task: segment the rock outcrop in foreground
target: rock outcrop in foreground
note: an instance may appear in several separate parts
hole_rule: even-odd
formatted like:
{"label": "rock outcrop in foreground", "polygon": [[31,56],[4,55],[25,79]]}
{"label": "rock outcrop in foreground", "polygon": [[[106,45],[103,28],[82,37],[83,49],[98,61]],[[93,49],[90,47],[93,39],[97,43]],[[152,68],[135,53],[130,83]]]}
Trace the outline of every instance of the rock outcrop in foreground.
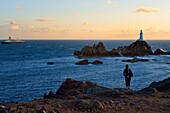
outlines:
{"label": "rock outcrop in foreground", "polygon": [[128,46],[123,47],[113,48],[111,51],[107,51],[103,43],[101,42],[99,42],[96,46],[95,44],[92,46],[87,46],[83,47],[81,51],[74,51],[74,55],[80,57],[105,57],[109,56],[111,57],[128,56],[132,56],[130,57],[137,56],[154,55],[162,55],[162,54],[166,55],[170,55],[170,52],[165,52],[164,50],[160,49],[158,49],[153,53],[151,48],[147,43],[146,41],[140,41],[138,40],[134,42]]}
{"label": "rock outcrop in foreground", "polygon": [[65,80],[55,94],[50,91],[48,95],[44,95],[44,99],[34,99],[33,101],[29,102],[13,102],[0,105],[0,113],[126,113],[134,113],[138,112],[147,113],[169,113],[170,109],[170,77],[160,82],[153,82],[150,86],[139,91],[128,90],[119,88],[112,89],[101,86],[89,81],[85,82],[77,81],[69,78]]}
{"label": "rock outcrop in foreground", "polygon": [[155,82],[151,83],[148,87],[141,90],[140,92],[145,92],[149,93],[149,91],[153,91],[154,88],[154,91],[161,92],[165,92],[170,93],[170,76],[169,78],[162,80],[164,81]]}

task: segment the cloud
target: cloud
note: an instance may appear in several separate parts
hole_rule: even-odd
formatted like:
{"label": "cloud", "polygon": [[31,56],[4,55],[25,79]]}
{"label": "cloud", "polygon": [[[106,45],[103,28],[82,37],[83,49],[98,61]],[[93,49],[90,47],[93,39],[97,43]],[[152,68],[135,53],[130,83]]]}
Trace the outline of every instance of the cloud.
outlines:
{"label": "cloud", "polygon": [[151,28],[146,28],[145,30],[148,35],[152,35],[161,34],[169,34],[170,32],[170,30],[168,29],[157,29],[154,27],[149,27]]}
{"label": "cloud", "polygon": [[108,5],[109,4],[113,4],[115,0],[107,0]]}
{"label": "cloud", "polygon": [[16,6],[16,10],[21,10],[24,9],[20,6]]}
{"label": "cloud", "polygon": [[50,20],[47,18],[37,18],[36,21],[42,22],[46,22]]}
{"label": "cloud", "polygon": [[70,15],[74,16],[78,16],[80,14],[76,12],[71,12]]}
{"label": "cloud", "polygon": [[11,21],[10,23],[11,27],[10,26],[11,30],[19,30],[20,28],[20,24],[19,23],[15,21]]}
{"label": "cloud", "polygon": [[32,32],[36,32],[39,33],[37,32],[42,33],[55,33],[59,31],[59,29],[55,26],[40,26],[32,25],[28,25],[30,26],[26,26],[28,27],[24,30]]}
{"label": "cloud", "polygon": [[145,7],[140,7],[140,8],[136,10],[136,12],[149,13],[153,13],[160,12],[160,9],[158,8]]}
{"label": "cloud", "polygon": [[84,21],[83,26],[89,26],[89,25],[86,21],[85,23]]}
{"label": "cloud", "polygon": [[15,21],[11,21],[10,24],[13,25],[19,25],[19,23]]}

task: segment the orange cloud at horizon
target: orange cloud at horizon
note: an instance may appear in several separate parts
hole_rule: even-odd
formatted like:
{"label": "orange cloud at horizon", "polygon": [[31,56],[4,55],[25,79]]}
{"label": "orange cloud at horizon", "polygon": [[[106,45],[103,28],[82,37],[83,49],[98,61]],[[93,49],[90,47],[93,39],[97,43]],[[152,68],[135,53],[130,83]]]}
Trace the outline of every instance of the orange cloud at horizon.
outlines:
{"label": "orange cloud at horizon", "polygon": [[135,11],[138,12],[149,13],[153,13],[160,12],[160,9],[158,8],[146,7],[142,6],[144,7],[141,7]]}
{"label": "orange cloud at horizon", "polygon": [[22,10],[24,8],[20,6],[16,6],[16,10]]}
{"label": "orange cloud at horizon", "polygon": [[[136,40],[140,37],[139,36],[140,29],[136,30],[108,30],[82,29],[78,30],[72,29],[57,29],[49,28],[33,27],[28,31],[24,31],[20,30],[16,31],[12,31],[13,35],[13,37],[19,37],[22,39],[37,39],[54,40]],[[153,28],[149,28],[147,29],[143,29],[144,37],[145,40],[170,40],[170,30],[157,30]]]}

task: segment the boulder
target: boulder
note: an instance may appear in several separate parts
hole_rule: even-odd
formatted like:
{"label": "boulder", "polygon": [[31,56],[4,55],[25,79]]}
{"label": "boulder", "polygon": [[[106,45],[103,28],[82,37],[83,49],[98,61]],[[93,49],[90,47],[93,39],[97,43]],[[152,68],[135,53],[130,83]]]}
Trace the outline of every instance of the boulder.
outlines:
{"label": "boulder", "polygon": [[81,53],[80,55],[85,56],[94,56],[95,55],[95,51],[93,47],[89,46],[86,46],[82,48]]}
{"label": "boulder", "polygon": [[82,92],[83,92],[83,88],[85,85],[86,84],[80,81],[77,81],[70,78],[67,78],[62,84],[57,91],[56,94],[57,95],[69,96],[71,96],[66,94],[71,94],[72,96],[73,93],[77,95],[78,94]]}
{"label": "boulder", "polygon": [[122,60],[122,62],[132,62],[130,63],[137,62],[148,62],[150,60],[146,59],[133,58],[133,59]]}
{"label": "boulder", "polygon": [[168,55],[169,54],[170,56],[170,52],[167,52],[160,48],[158,49],[154,52],[154,55]]}
{"label": "boulder", "polygon": [[104,104],[102,102],[95,100],[94,102],[93,100],[92,107],[92,108],[97,109],[104,109]]}
{"label": "boulder", "polygon": [[96,60],[90,64],[95,64],[95,65],[99,64],[103,64],[103,62],[99,60]]}
{"label": "boulder", "polygon": [[120,51],[118,49],[114,48],[109,52],[109,56],[112,56],[117,57],[122,56]]}
{"label": "boulder", "polygon": [[76,102],[75,102],[77,106],[80,110],[85,110],[92,109],[92,105],[90,101],[81,99],[82,100],[76,100]]}
{"label": "boulder", "polygon": [[77,65],[88,65],[89,63],[89,61],[87,60],[83,60],[78,62],[74,63]]}
{"label": "boulder", "polygon": [[123,48],[121,52],[122,55],[125,56],[139,56],[152,55],[153,53],[150,46],[144,41],[141,41],[137,40],[137,41],[128,46]]}
{"label": "boulder", "polygon": [[[84,82],[74,80],[70,78],[67,78],[62,84],[58,90],[57,89],[56,95],[58,95],[59,97],[59,95],[63,97],[74,96],[82,98],[87,98],[85,97],[90,98],[86,95],[97,95],[104,92],[113,91],[109,88],[107,88],[96,84],[92,82],[88,81],[84,83]],[[85,96],[82,96],[83,95]]]}
{"label": "boulder", "polygon": [[77,50],[75,50],[74,53],[75,56],[77,56],[81,55],[81,52]]}
{"label": "boulder", "polygon": [[75,63],[77,65],[82,65],[95,64],[95,65],[99,64],[103,64],[103,62],[99,60],[96,60],[92,62],[90,62],[87,60],[83,60]]}
{"label": "boulder", "polygon": [[53,62],[47,62],[48,65],[53,65],[55,63]]}
{"label": "boulder", "polygon": [[94,44],[93,47],[95,55],[107,55],[108,52],[107,51],[103,43],[101,41],[95,46]]}
{"label": "boulder", "polygon": [[108,52],[105,47],[103,43],[101,42],[99,42],[96,46],[95,44],[92,46],[87,46],[83,47],[81,51],[74,51],[74,55],[78,56],[79,57],[83,57],[81,56],[87,57],[100,56],[104,56],[108,55]]}

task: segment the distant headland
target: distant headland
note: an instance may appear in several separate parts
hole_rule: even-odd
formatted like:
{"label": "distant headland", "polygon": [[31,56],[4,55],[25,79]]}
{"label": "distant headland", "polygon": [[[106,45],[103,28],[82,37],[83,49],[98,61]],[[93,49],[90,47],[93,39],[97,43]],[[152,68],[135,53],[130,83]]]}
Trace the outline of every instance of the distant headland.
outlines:
{"label": "distant headland", "polygon": [[117,57],[126,56],[124,57],[131,56],[129,57],[138,56],[155,55],[162,55],[162,54],[166,55],[170,55],[170,51],[167,52],[161,49],[157,49],[154,53],[151,48],[146,41],[144,41],[143,37],[143,33],[141,29],[140,34],[140,36],[138,40],[137,40],[131,44],[127,46],[121,46],[117,48],[114,48],[110,51],[106,50],[106,49],[103,43],[101,42],[100,41],[97,45],[95,44],[92,46],[84,46],[81,51],[77,50],[74,51],[74,55],[80,57],[109,57],[107,56],[112,57]]}

